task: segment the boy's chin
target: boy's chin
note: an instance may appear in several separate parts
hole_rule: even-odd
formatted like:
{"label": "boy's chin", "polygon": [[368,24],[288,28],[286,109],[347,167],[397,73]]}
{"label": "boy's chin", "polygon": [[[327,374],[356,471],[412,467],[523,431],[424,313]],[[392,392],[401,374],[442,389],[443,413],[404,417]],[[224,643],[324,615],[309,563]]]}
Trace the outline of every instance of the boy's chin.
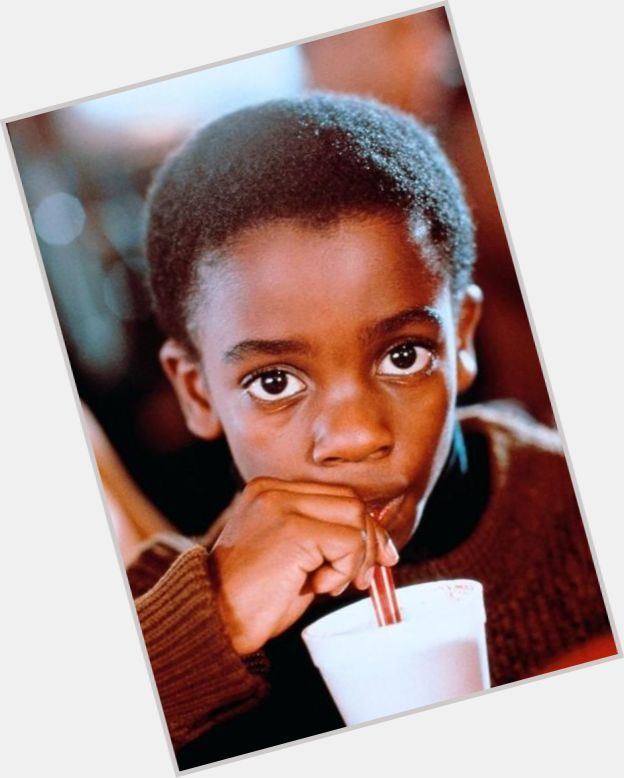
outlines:
{"label": "boy's chin", "polygon": [[421,497],[415,492],[406,491],[397,501],[396,509],[389,514],[386,520],[382,521],[383,526],[388,532],[396,547],[400,551],[409,542],[417,528],[424,509],[425,499]]}

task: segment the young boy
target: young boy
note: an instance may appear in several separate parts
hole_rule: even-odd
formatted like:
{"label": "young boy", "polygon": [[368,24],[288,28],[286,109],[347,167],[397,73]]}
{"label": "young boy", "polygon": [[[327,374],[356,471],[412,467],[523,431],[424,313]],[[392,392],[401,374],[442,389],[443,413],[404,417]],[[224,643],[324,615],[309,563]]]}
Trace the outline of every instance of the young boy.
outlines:
{"label": "young boy", "polygon": [[[209,441],[224,434],[245,487],[201,544],[174,535],[153,543],[127,571],[171,737],[182,769],[333,729],[343,724],[299,637],[303,626],[329,610],[366,594],[373,564],[393,566],[397,585],[444,578],[473,577],[484,584],[492,684],[500,684],[537,674],[563,653],[610,629],[563,454],[556,434],[515,411],[483,406],[456,411],[457,395],[469,387],[476,374],[473,338],[481,306],[481,292],[470,282],[474,255],[472,222],[458,180],[433,137],[412,119],[369,101],[322,94],[245,109],[209,124],[166,162],[151,191],[147,247],[156,311],[167,338],[160,355],[192,433]],[[383,527],[373,520],[385,507]]]}

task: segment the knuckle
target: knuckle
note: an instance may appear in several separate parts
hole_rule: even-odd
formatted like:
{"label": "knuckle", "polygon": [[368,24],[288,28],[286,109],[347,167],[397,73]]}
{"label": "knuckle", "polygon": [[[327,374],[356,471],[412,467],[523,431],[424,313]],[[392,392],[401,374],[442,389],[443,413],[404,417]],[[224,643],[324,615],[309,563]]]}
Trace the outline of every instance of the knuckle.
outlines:
{"label": "knuckle", "polygon": [[265,477],[256,477],[247,482],[245,489],[246,493],[253,497],[269,489],[271,484],[271,480]]}
{"label": "knuckle", "polygon": [[253,499],[254,506],[266,517],[273,517],[279,512],[280,498],[280,493],[276,490],[264,490],[256,494]]}

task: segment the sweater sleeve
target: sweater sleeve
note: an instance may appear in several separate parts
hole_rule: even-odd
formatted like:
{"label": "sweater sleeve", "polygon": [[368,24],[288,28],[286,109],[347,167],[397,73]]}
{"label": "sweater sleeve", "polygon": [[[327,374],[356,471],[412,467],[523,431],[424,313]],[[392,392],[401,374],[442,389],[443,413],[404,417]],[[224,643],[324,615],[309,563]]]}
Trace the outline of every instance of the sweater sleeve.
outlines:
{"label": "sweater sleeve", "polygon": [[143,594],[155,585],[177,558],[183,553],[196,545],[194,541],[182,535],[172,532],[155,534],[143,544],[137,556],[126,568],[126,573],[134,600]]}
{"label": "sweater sleeve", "polygon": [[235,717],[255,706],[268,691],[268,685],[262,674],[264,667],[263,657],[258,654],[243,658],[235,652],[219,616],[208,568],[208,552],[203,546],[193,545],[175,558],[155,584],[136,599],[135,604],[158,691],[174,748],[178,749],[218,724]]}

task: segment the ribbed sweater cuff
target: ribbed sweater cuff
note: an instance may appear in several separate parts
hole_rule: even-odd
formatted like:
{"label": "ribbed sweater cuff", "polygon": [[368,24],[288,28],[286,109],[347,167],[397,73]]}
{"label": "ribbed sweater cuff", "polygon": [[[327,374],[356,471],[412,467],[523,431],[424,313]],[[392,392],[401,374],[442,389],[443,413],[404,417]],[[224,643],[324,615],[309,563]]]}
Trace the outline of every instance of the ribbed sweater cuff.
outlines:
{"label": "ribbed sweater cuff", "polygon": [[176,533],[169,532],[156,534],[146,541],[139,550],[138,556],[127,566],[126,572],[132,593],[134,599],[142,595],[155,585],[180,554],[196,545],[193,541]]}
{"label": "ribbed sweater cuff", "polygon": [[267,691],[267,684],[261,674],[254,672],[234,650],[219,616],[208,572],[208,552],[201,546],[195,546],[179,557],[155,586],[135,601],[143,634],[174,748],[178,748],[202,734],[216,724],[238,715],[256,704]]}

